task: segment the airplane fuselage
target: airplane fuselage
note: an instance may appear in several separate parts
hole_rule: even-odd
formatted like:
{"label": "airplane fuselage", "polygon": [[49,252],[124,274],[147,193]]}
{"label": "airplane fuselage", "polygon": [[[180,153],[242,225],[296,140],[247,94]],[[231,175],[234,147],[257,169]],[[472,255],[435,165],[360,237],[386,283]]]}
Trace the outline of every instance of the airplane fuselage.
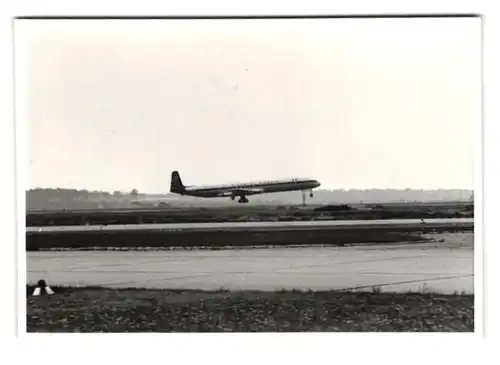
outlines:
{"label": "airplane fuselage", "polygon": [[319,186],[319,183],[315,180],[309,179],[311,180],[290,179],[292,180],[280,181],[275,181],[251,183],[205,186],[189,186],[185,187],[185,191],[180,194],[185,195],[201,197],[216,197],[238,195],[232,193],[240,189],[245,192],[244,195],[252,195],[268,193],[303,190],[311,190]]}
{"label": "airplane fuselage", "polygon": [[202,186],[185,186],[182,181],[178,171],[173,171],[171,181],[171,192],[176,194],[189,196],[210,198],[229,197],[234,200],[236,197],[240,197],[239,203],[248,203],[246,196],[260,194],[303,190],[301,191],[309,190],[312,197],[312,189],[319,187],[320,183],[316,180],[312,179],[301,179],[273,180],[256,182],[238,183],[220,185]]}

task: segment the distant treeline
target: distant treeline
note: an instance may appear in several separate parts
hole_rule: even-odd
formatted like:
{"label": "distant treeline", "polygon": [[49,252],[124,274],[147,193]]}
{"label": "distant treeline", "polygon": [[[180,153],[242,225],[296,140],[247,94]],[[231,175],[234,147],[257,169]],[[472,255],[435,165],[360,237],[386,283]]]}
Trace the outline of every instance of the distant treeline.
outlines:
{"label": "distant treeline", "polygon": [[[228,199],[208,199],[176,196],[171,194],[140,194],[137,189],[127,192],[113,191],[115,192],[81,190],[73,189],[46,189],[39,188],[26,191],[26,202],[27,210],[98,209],[109,209],[132,208],[136,207],[132,202],[138,199],[168,199],[168,203],[173,205],[177,202],[196,205],[232,205],[236,203]],[[373,203],[447,201],[456,201],[473,200],[473,191],[464,189],[440,189],[434,190],[412,189],[350,189],[348,190],[315,190],[313,199],[307,196],[307,202],[312,204]],[[302,200],[302,193],[295,191],[251,196],[249,204],[300,204]]]}
{"label": "distant treeline", "polygon": [[125,192],[115,191],[111,193],[104,191],[94,191],[71,189],[63,189],[59,188],[53,189],[46,189],[38,188],[36,189],[31,189],[26,192],[26,204],[27,210],[49,210],[72,209],[114,209],[132,207],[131,201],[136,200],[139,196],[138,191],[135,189],[129,192]]}
{"label": "distant treeline", "polygon": [[[410,202],[453,201],[473,201],[473,191],[465,189],[439,189],[435,190],[413,189],[350,189],[346,190],[340,189],[338,190],[314,190],[314,197],[312,199],[307,196],[307,201],[320,203],[339,204],[370,203],[384,203]],[[269,195],[269,198],[289,204],[294,203],[299,204],[302,200],[302,196],[300,192],[287,192]],[[254,201],[265,197],[265,195],[254,196]]]}

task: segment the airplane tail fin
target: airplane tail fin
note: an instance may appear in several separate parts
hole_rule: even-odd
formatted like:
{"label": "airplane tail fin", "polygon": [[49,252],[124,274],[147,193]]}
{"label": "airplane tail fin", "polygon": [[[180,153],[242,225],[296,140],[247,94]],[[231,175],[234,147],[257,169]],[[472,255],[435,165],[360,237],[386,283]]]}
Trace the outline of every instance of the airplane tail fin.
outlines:
{"label": "airplane tail fin", "polygon": [[182,182],[180,175],[178,171],[173,171],[171,175],[171,186],[170,191],[173,193],[181,193],[185,191],[185,187]]}

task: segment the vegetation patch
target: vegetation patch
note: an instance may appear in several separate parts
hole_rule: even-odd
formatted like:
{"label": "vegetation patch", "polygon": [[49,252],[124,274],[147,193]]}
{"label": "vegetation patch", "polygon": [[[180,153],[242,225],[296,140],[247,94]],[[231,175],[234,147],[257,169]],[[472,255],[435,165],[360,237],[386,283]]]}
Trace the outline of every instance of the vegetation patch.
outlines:
{"label": "vegetation patch", "polygon": [[225,290],[214,291],[130,289],[113,289],[98,287],[71,288],[67,287],[52,287],[55,295],[31,297],[34,288],[27,285],[27,332],[299,332],[308,331],[331,332],[364,332],[368,331],[399,332],[474,332],[474,295],[445,295],[426,293],[384,293],[379,287],[370,292],[312,291],[283,291],[274,292],[242,291],[232,292]]}
{"label": "vegetation patch", "polygon": [[280,246],[284,247],[297,246],[343,246],[355,243],[384,243],[407,242],[420,242],[429,240],[420,233],[404,232],[397,232],[379,229],[369,230],[348,230],[322,229],[320,230],[257,231],[180,231],[134,231],[82,232],[30,233],[26,237],[26,251],[33,251],[51,249],[85,249],[90,250],[116,248],[160,248],[164,249],[182,247],[187,248],[224,249],[228,247],[273,247]]}
{"label": "vegetation patch", "polygon": [[248,221],[291,221],[304,220],[308,221],[328,219],[335,220],[364,220],[399,219],[468,218],[473,218],[473,204],[465,203],[453,205],[426,205],[409,203],[394,206],[377,204],[368,206],[330,205],[303,207],[294,205],[288,206],[243,206],[200,208],[176,207],[150,209],[101,209],[54,211],[28,211],[26,217],[26,226],[100,225],[123,224],[185,223],[233,222]]}

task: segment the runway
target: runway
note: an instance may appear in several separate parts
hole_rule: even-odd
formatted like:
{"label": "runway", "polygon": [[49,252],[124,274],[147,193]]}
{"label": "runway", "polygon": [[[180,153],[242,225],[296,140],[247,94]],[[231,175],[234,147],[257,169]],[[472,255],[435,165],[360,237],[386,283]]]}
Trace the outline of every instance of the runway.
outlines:
{"label": "runway", "polygon": [[341,230],[354,229],[393,228],[418,228],[424,226],[422,225],[440,227],[447,226],[470,227],[474,225],[474,219],[466,218],[454,218],[450,219],[427,219],[423,222],[417,219],[380,220],[339,220],[317,221],[288,221],[266,222],[232,222],[210,223],[144,224],[114,225],[100,225],[56,226],[27,227],[27,234],[67,232],[126,231],[241,231],[278,230],[337,229]]}
{"label": "runway", "polygon": [[118,288],[127,287],[216,290],[222,288],[230,290],[278,290],[282,289],[321,290],[337,289],[372,290],[372,286],[378,286],[384,291],[423,291],[447,293],[459,292],[474,293],[474,269],[473,233],[434,234],[438,242],[411,244],[376,245],[370,246],[348,247],[257,249],[245,249],[218,251],[102,252],[74,252],[27,252],[27,282],[32,285],[42,278],[52,285],[67,285],[76,286],[98,285]]}

